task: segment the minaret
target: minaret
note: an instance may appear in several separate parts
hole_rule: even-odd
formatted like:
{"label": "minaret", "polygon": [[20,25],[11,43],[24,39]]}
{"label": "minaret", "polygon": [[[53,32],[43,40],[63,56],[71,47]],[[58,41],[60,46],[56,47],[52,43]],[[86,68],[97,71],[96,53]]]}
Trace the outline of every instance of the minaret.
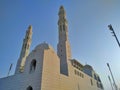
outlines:
{"label": "minaret", "polygon": [[31,43],[32,31],[32,27],[31,24],[28,28],[28,30],[26,32],[25,38],[23,39],[23,43],[21,53],[17,63],[16,69],[15,73],[20,73],[24,71],[24,67],[26,60],[27,55],[28,56],[30,48]]}
{"label": "minaret", "polygon": [[71,51],[69,42],[68,37],[68,23],[66,17],[66,13],[63,6],[61,6],[59,10],[58,16],[59,15],[58,25],[59,39],[59,40],[57,48],[57,53],[60,59],[60,70],[62,74],[68,75],[68,63],[67,62],[70,58],[71,60]]}

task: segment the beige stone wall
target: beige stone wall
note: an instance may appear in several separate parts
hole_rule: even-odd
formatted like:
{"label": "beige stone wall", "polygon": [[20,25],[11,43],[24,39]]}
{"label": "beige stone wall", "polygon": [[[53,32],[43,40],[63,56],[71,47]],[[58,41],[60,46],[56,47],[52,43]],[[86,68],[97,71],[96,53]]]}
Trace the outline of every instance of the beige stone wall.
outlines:
{"label": "beige stone wall", "polygon": [[60,83],[59,81],[60,75],[60,61],[57,55],[56,54],[52,49],[47,49],[49,50],[44,50],[44,54],[43,67],[42,77],[42,81],[41,86],[42,84],[41,90],[60,90],[60,85],[59,87]]}
{"label": "beige stone wall", "polygon": [[[102,89],[98,88],[96,83],[98,82],[93,78],[87,75],[83,72],[79,70],[72,66],[70,61],[68,61],[69,73],[69,77],[66,77],[62,75],[60,75],[61,77],[61,83],[64,83],[60,85],[63,87],[61,88],[65,87],[65,89],[60,89],[63,90],[100,90]],[[91,78],[92,80],[93,85],[91,85]],[[77,72],[75,75],[75,71],[79,72],[79,75]],[[66,83],[68,84],[65,84]],[[67,87],[68,86],[70,87]]]}
{"label": "beige stone wall", "polygon": [[[54,51],[53,49],[47,49],[49,50],[44,50],[44,55],[43,66],[42,77],[41,90],[102,90],[98,88],[96,83],[97,81],[93,78],[87,75],[83,72],[79,70],[72,66],[70,61],[68,59],[68,66],[69,72],[69,76],[63,75],[64,74],[60,74],[60,61],[58,57]],[[75,70],[79,72],[82,75],[79,75],[75,74]],[[91,79],[93,84],[92,86],[91,84]]]}

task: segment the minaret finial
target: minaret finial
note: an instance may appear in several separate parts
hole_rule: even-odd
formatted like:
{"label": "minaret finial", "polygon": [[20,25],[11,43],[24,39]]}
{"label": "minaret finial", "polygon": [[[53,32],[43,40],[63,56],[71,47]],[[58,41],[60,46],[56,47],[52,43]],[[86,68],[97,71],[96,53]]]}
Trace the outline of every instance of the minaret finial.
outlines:
{"label": "minaret finial", "polygon": [[32,39],[32,27],[33,26],[29,25],[27,30],[26,33],[24,40],[23,38],[23,43],[20,56],[18,61],[15,73],[19,73],[24,71],[25,61],[26,63],[26,57],[28,56],[30,49],[30,47]]}
{"label": "minaret finial", "polygon": [[28,29],[31,30],[32,30],[32,25],[29,25]]}
{"label": "minaret finial", "polygon": [[64,8],[63,4],[62,6],[61,4],[60,9],[61,10],[65,11]]}
{"label": "minaret finial", "polygon": [[58,25],[63,24],[61,23],[66,23],[67,25],[66,13],[66,12],[63,6],[61,5],[59,9],[58,15],[59,15]]}
{"label": "minaret finial", "polygon": [[59,14],[59,18],[65,18],[66,16],[66,14],[65,10],[63,6],[60,6],[58,16]]}

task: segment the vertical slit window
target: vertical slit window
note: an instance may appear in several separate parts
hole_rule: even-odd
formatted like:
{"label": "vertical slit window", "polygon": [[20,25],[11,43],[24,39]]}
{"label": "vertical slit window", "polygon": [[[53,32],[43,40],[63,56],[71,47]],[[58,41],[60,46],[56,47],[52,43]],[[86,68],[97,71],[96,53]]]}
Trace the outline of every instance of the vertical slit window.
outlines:
{"label": "vertical slit window", "polygon": [[92,78],[91,80],[90,78],[91,85],[92,87],[93,83]]}
{"label": "vertical slit window", "polygon": [[62,31],[62,26],[60,24],[60,31]]}
{"label": "vertical slit window", "polygon": [[65,32],[65,25],[63,25],[63,29]]}
{"label": "vertical slit window", "polygon": [[30,73],[35,71],[36,67],[36,60],[34,60],[36,59],[32,60],[30,67]]}

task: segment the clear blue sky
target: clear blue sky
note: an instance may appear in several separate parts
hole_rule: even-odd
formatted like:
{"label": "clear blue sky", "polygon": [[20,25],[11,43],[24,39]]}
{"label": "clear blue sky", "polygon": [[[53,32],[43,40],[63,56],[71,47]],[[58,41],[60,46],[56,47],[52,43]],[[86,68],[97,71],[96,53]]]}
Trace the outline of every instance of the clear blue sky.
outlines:
{"label": "clear blue sky", "polygon": [[10,65],[12,63],[14,64],[11,75],[13,73],[15,69],[17,60],[19,57],[21,49],[24,36],[28,26],[30,23],[33,27],[33,34],[32,41],[31,50],[33,50],[35,46],[45,41],[51,45],[55,50],[56,51],[58,40],[58,28],[57,24],[58,18],[58,12],[60,5],[63,5],[65,9],[67,14],[67,18],[69,25],[69,38],[71,46],[72,52],[72,57],[77,59],[78,60],[83,64],[88,64],[92,65],[95,70],[100,76],[105,88],[105,90],[111,90],[110,88],[110,84],[108,80],[107,75],[111,75],[110,74],[106,65],[107,62],[109,62],[112,68],[116,83],[120,85],[120,49],[117,44],[114,37],[113,37],[108,29],[107,25],[112,24],[119,39],[120,41],[120,1],[118,0],[68,0],[18,0],[0,0],[0,77],[2,77],[6,76]]}

